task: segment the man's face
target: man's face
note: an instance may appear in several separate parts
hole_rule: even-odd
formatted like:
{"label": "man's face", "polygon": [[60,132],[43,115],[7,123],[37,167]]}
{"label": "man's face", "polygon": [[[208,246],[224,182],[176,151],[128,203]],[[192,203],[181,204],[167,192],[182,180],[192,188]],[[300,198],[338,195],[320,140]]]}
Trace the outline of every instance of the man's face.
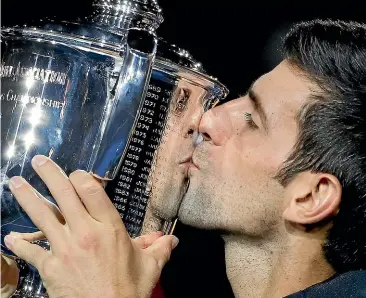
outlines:
{"label": "man's face", "polygon": [[223,230],[233,233],[239,233],[255,236],[262,235],[277,226],[280,221],[284,206],[283,198],[284,189],[273,177],[286,159],[295,143],[298,129],[296,120],[296,116],[310,94],[311,84],[301,76],[284,61],[273,70],[259,78],[253,85],[249,94],[208,111],[202,117],[199,129],[205,136],[205,140],[195,149],[192,159],[194,164],[189,169],[190,184],[179,211],[179,218],[183,223],[202,228]]}
{"label": "man's face", "polygon": [[194,131],[197,131],[202,116],[204,112],[204,106],[206,102],[206,91],[202,88],[181,80],[175,91],[169,110],[168,117],[164,133],[155,157],[153,170],[151,174],[150,181],[151,192],[150,193],[149,207],[152,213],[160,219],[169,220],[173,220],[177,216],[179,205],[186,189],[187,179],[187,159],[189,159],[194,149],[193,145]]}

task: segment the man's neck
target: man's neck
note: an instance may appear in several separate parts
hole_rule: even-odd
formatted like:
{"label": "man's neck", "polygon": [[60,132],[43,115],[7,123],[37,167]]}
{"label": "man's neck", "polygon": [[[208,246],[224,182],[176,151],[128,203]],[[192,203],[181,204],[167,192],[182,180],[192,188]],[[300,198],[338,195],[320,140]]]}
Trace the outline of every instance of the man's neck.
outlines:
{"label": "man's neck", "polygon": [[242,236],[225,236],[226,271],[236,298],[242,297],[271,298],[283,297],[302,290],[312,285],[323,281],[329,277],[334,273],[330,266],[325,260],[322,253],[322,246],[323,240],[318,237],[305,237],[301,235],[287,233],[282,236],[273,237],[269,240],[265,239],[258,240]]}

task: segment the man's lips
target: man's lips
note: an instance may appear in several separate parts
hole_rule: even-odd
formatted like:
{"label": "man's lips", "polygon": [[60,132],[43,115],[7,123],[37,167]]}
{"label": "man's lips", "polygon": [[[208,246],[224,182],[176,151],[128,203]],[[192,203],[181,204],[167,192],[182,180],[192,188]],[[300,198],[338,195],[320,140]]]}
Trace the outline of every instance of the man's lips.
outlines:
{"label": "man's lips", "polygon": [[[194,168],[199,169],[199,167],[194,160],[193,155],[194,152],[191,152],[190,154],[179,162],[179,166],[180,165],[186,169],[186,174],[188,174],[189,167],[190,168]],[[193,135],[193,141],[194,149],[201,143],[204,141],[204,137],[202,134],[195,131]]]}
{"label": "man's lips", "polygon": [[195,164],[191,156],[188,157],[182,160],[179,164],[184,169],[184,173],[187,177],[188,175],[188,170],[191,168],[195,168],[199,169],[199,168],[196,163]]}
{"label": "man's lips", "polygon": [[190,155],[190,156],[182,160],[179,164],[190,164],[198,168],[199,168],[197,164],[194,161],[192,155]]}

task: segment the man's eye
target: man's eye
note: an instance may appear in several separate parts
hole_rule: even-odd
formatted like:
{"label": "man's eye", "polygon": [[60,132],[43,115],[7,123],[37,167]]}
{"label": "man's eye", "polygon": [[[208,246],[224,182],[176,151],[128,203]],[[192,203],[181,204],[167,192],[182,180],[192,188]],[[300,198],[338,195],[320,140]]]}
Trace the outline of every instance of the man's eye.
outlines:
{"label": "man's eye", "polygon": [[258,127],[255,123],[252,118],[252,114],[247,112],[244,113],[244,118],[247,123],[248,121],[248,125],[249,124],[251,128],[258,128]]}

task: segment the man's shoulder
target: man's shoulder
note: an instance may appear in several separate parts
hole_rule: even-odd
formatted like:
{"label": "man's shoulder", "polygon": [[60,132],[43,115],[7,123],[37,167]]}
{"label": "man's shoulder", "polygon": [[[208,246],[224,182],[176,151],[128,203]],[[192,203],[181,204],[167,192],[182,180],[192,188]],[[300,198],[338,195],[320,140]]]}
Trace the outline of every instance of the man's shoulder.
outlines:
{"label": "man's shoulder", "polygon": [[366,297],[366,270],[360,270],[356,271],[352,271],[341,274],[337,274],[325,281],[318,284],[312,286],[302,291],[286,296],[286,298],[315,298],[319,297],[324,298],[361,298]]}

